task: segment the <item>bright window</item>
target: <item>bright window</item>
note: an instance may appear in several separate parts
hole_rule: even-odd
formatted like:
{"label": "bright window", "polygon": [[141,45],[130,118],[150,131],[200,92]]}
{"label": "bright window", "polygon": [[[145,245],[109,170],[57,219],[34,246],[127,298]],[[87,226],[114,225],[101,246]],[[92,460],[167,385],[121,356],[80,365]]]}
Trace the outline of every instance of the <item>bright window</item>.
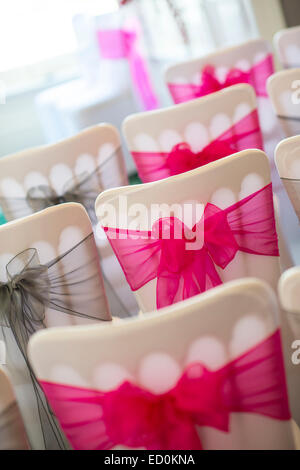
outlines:
{"label": "bright window", "polygon": [[0,43],[1,51],[0,72],[27,65],[34,64],[57,56],[76,51],[76,40],[72,26],[72,17],[81,12],[100,14],[109,12],[118,8],[118,0],[7,0],[1,9],[0,22]]}
{"label": "bright window", "polygon": [[72,21],[73,16],[83,12],[97,15],[111,12],[118,9],[118,0],[7,0],[1,8],[0,21],[0,78],[5,82],[8,89],[16,87],[23,80],[24,87],[32,82],[44,84],[55,81],[55,74],[63,65],[62,61],[54,59],[64,56],[73,55],[73,60],[66,56],[65,66],[70,68],[75,65],[76,38],[73,30]]}
{"label": "bright window", "polygon": [[[94,16],[116,11],[120,8],[118,0],[6,0],[0,15],[0,83],[4,83],[8,93],[35,87],[46,87],[71,78],[79,74],[79,66],[76,54],[77,44],[72,22],[74,15],[82,13]],[[244,41],[257,35],[256,27],[250,12],[246,7],[247,0],[131,0],[129,9],[137,14],[144,28],[144,37],[149,57],[159,60],[173,60],[206,53],[218,46]],[[171,11],[177,10],[188,29],[189,44],[184,44],[180,34],[180,26]]]}

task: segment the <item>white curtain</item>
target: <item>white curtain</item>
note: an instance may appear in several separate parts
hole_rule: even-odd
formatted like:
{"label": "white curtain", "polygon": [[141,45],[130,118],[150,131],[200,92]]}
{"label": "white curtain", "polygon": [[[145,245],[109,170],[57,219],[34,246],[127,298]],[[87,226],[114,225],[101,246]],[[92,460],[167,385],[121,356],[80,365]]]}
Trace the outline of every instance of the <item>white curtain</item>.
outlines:
{"label": "white curtain", "polygon": [[157,60],[172,61],[190,57],[194,57],[205,54],[219,47],[235,44],[259,36],[252,10],[247,0],[131,0],[131,6],[136,9],[144,30],[144,37],[150,57]]}

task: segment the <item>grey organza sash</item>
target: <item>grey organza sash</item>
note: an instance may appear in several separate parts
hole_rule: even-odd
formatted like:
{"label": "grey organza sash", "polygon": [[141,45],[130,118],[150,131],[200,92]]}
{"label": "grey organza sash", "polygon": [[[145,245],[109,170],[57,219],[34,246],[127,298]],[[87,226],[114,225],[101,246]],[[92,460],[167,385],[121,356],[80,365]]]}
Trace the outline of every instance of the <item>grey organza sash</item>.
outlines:
{"label": "grey organza sash", "polygon": [[[94,227],[96,226],[97,221],[94,207],[96,198],[103,190],[117,186],[124,185],[128,183],[126,172],[122,175],[119,170],[120,166],[119,164],[121,157],[120,152],[121,148],[117,148],[103,163],[98,166],[90,173],[84,172],[66,182],[62,191],[59,195],[52,187],[45,185],[40,185],[35,187],[31,187],[28,191],[26,197],[14,197],[0,198],[0,202],[5,216],[8,221],[27,216],[33,212],[37,212],[48,207],[68,202],[74,202],[81,203],[87,211]],[[128,310],[119,297],[110,282],[104,277],[105,286],[113,314],[118,317],[127,317],[129,314]],[[101,259],[101,252],[99,254]]]}
{"label": "grey organza sash", "polygon": [[94,226],[97,222],[94,206],[97,196],[105,189],[128,184],[126,172],[122,175],[118,170],[118,164],[120,157],[119,153],[120,149],[118,149],[110,156],[91,173],[85,172],[73,177],[65,183],[62,192],[58,194],[52,186],[44,185],[40,185],[32,187],[28,190],[25,197],[4,197],[0,198],[0,204],[2,208],[7,221],[9,221],[26,216],[44,209],[48,207],[68,202],[76,202],[80,203],[84,206]]}
{"label": "grey organza sash", "polygon": [[20,412],[17,403],[14,401],[2,411],[0,413],[0,450],[29,450],[29,445],[27,439],[25,430]]}
{"label": "grey organza sash", "polygon": [[27,347],[30,336],[36,331],[46,327],[45,309],[47,308],[57,311],[62,315],[67,315],[71,318],[79,317],[97,322],[111,320],[103,285],[98,283],[101,279],[100,272],[99,260],[93,234],[90,234],[72,248],[55,259],[45,264],[40,264],[38,253],[35,248],[26,249],[11,259],[6,266],[7,282],[0,282],[0,323],[5,337],[5,327],[10,328],[20,351],[28,368],[36,396],[43,435],[46,448],[65,448],[64,439],[42,391],[39,386],[27,358]]}

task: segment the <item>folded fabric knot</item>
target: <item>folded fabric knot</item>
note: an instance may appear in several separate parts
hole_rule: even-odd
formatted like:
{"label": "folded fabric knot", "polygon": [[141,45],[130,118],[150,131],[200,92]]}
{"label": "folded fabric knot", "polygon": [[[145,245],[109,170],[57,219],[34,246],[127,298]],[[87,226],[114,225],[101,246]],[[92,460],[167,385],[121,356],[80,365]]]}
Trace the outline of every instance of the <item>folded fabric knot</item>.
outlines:
{"label": "folded fabric knot", "polygon": [[102,160],[100,164],[91,171],[82,171],[79,175],[74,175],[64,183],[62,189],[58,192],[50,185],[46,184],[38,185],[31,187],[23,197],[0,197],[0,204],[7,220],[9,221],[29,215],[33,212],[40,211],[48,207],[68,202],[76,202],[82,204],[87,211],[93,225],[97,225],[97,219],[95,213],[95,201],[98,195],[105,189],[128,184],[127,174],[123,168],[121,158],[120,149],[116,147],[111,154]]}
{"label": "folded fabric knot", "polygon": [[199,166],[199,153],[194,153],[190,147],[188,143],[183,142],[174,146],[170,152],[167,158],[167,167],[169,168],[171,175],[179,174],[196,168]]}
{"label": "folded fabric knot", "polygon": [[224,431],[228,431],[229,423],[229,415],[222,396],[222,389],[223,381],[221,375],[213,373],[199,363],[189,366],[174,388],[162,394],[156,394],[144,389],[129,382],[125,382],[117,389],[108,393],[101,397],[101,404],[103,411],[103,420],[106,426],[106,432],[111,442],[134,448],[144,447],[148,449],[161,449],[170,450],[174,449],[201,450],[202,446],[195,425],[202,426],[212,426]]}
{"label": "folded fabric knot", "polygon": [[213,204],[209,203],[205,206],[204,215],[204,246],[207,251],[216,264],[224,270],[234,257],[239,248],[234,236],[233,232],[229,225],[227,218],[227,213]]}
{"label": "folded fabric knot", "polygon": [[167,265],[169,271],[173,273],[179,273],[184,269],[193,263],[195,254],[194,251],[188,249],[188,244],[194,242],[196,235],[193,230],[184,225],[177,217],[166,217],[156,221],[153,225],[152,232],[152,236],[160,240],[161,244],[161,251],[159,271],[165,270]]}
{"label": "folded fabric knot", "polygon": [[[73,448],[80,450],[108,450],[120,445],[135,448],[144,448],[148,450],[197,450],[203,448],[196,426],[207,426],[226,432],[230,431],[230,413],[249,413],[283,421],[289,420],[290,416],[284,366],[281,345],[280,332],[278,328],[273,334],[217,369],[211,370],[200,362],[192,362],[185,367],[172,388],[160,393],[156,393],[135,383],[126,381],[113,390],[106,391],[79,387],[51,382],[42,381],[41,384]],[[229,439],[230,447],[237,445],[238,441],[234,442]],[[203,429],[200,436],[207,434],[207,430]],[[152,375],[156,376],[155,369]]]}
{"label": "folded fabric knot", "polygon": [[8,281],[5,283],[0,283],[0,302],[2,315],[5,325],[11,327],[12,322],[18,329],[16,322],[24,322],[25,327],[24,332],[26,336],[31,334],[35,331],[36,327],[44,327],[45,311],[45,305],[49,299],[48,289],[49,291],[48,267],[40,264],[37,250],[33,248],[29,248],[15,256],[6,266],[6,270]]}
{"label": "folded fabric knot", "polygon": [[192,99],[210,94],[240,83],[245,83],[251,85],[254,89],[257,96],[264,97],[268,97],[266,86],[267,79],[274,73],[273,59],[272,54],[267,54],[265,58],[253,65],[246,72],[236,67],[231,68],[227,73],[223,80],[219,79],[216,74],[215,66],[210,64],[205,65],[201,71],[201,81],[199,84],[189,83],[168,83],[168,86],[173,99],[176,104],[188,101]]}
{"label": "folded fabric knot", "polygon": [[29,372],[35,392],[44,441],[46,449],[65,448],[64,439],[42,392],[39,387],[27,356],[27,347],[30,336],[38,330],[46,327],[45,316],[47,308],[55,311],[64,317],[86,319],[94,321],[110,321],[111,317],[109,312],[105,295],[101,285],[99,289],[99,262],[94,237],[92,232],[65,252],[44,264],[40,263],[38,252],[36,248],[28,248],[13,257],[6,265],[7,281],[0,283],[0,326],[8,327],[11,331]]}
{"label": "folded fabric knot", "polygon": [[279,256],[278,243],[274,216],[272,186],[269,184],[234,204],[222,209],[211,203],[206,204],[203,215],[199,221],[190,229],[180,220],[176,217],[162,218],[154,223],[152,229],[147,231],[104,227],[108,239],[121,265],[131,289],[135,291],[156,278],[156,307],[160,308],[188,298],[221,284],[220,269],[225,269],[239,251],[251,254],[267,256]]}
{"label": "folded fabric knot", "polygon": [[[174,175],[183,173],[213,162],[237,152],[245,149],[254,148],[263,149],[262,137],[259,124],[257,110],[255,109],[243,117],[243,118],[236,122],[225,131],[202,148],[201,150],[194,152],[188,143],[184,142],[177,143],[169,152],[141,152],[133,151],[131,152],[136,164],[142,182],[149,182],[159,180]],[[198,143],[201,146],[201,137]]]}
{"label": "folded fabric knot", "polygon": [[226,213],[214,205],[209,203],[205,207],[202,219],[190,229],[176,217],[163,218],[155,222],[152,231],[154,238],[159,234],[160,248],[160,259],[158,267],[157,296],[158,308],[165,306],[170,302],[166,300],[165,294],[174,301],[181,300],[205,291],[208,284],[214,287],[222,282],[215,265],[224,270],[234,257],[239,248],[227,221]]}
{"label": "folded fabric knot", "polygon": [[86,196],[85,192],[81,186],[84,181],[88,176],[87,172],[82,174],[75,178],[76,177],[71,178],[64,186],[61,194],[59,194],[51,187],[47,185],[40,185],[35,187],[31,187],[28,191],[26,197],[28,203],[35,213],[36,212],[52,206],[64,203],[71,202],[75,202],[82,203],[84,206]]}
{"label": "folded fabric knot", "polygon": [[200,97],[204,94],[209,94],[240,83],[246,83],[251,84],[251,71],[245,72],[237,68],[230,69],[226,75],[223,81],[218,79],[215,72],[215,66],[207,65],[203,70],[201,76],[201,84],[198,91]]}
{"label": "folded fabric knot", "polygon": [[189,171],[207,164],[218,159],[232,154],[235,150],[232,144],[226,141],[213,141],[199,152],[193,152],[189,144],[183,142],[174,146],[167,156],[167,166],[170,170],[170,174],[174,175]]}

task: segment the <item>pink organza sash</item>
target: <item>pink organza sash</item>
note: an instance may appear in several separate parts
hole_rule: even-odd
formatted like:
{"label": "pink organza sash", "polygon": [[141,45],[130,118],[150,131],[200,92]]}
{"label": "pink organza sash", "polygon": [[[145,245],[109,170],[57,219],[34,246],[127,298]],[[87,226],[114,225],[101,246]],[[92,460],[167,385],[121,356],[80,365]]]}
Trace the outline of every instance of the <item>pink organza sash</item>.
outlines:
{"label": "pink organza sash", "polygon": [[194,169],[232,154],[239,151],[251,148],[255,148],[263,150],[263,142],[257,110],[254,110],[239,121],[197,153],[193,152],[188,144],[183,142],[174,146],[170,152],[131,152],[136,164],[140,178],[144,183],[158,180]]}
{"label": "pink organza sash", "polygon": [[131,382],[125,381],[115,390],[105,392],[41,381],[41,385],[61,426],[74,449],[79,450],[107,450],[119,445],[135,448],[143,447],[149,450],[199,450],[203,448],[195,426],[209,426],[226,432],[230,431],[230,412],[252,413],[279,420],[290,420],[290,415],[279,329],[270,337],[216,371],[211,371],[200,363],[189,364],[173,389],[161,394],[155,394]]}
{"label": "pink organza sash", "polygon": [[116,59],[127,58],[129,63],[133,83],[142,102],[145,110],[149,110],[157,108],[159,105],[158,100],[152,87],[145,61],[139,52],[136,44],[137,38],[137,33],[134,31],[119,29],[112,29],[108,30],[101,30],[97,32],[97,37],[102,56],[107,59]]}
{"label": "pink organza sash", "polygon": [[[141,231],[104,227],[108,239],[120,263],[130,287],[134,291],[139,289],[153,279],[157,278],[156,293],[156,300],[157,308],[161,308],[203,292],[222,283],[216,267],[223,269],[232,261],[238,251],[253,254],[268,256],[279,256],[277,235],[274,216],[272,186],[270,182],[267,186],[223,210],[210,203],[206,204],[201,220],[191,229],[184,225],[182,221],[175,217],[166,217],[155,221],[151,231]],[[199,249],[198,244],[200,239],[205,241]]]}
{"label": "pink organza sash", "polygon": [[203,69],[201,75],[201,84],[197,85],[189,83],[184,84],[168,83],[168,87],[173,99],[176,104],[188,101],[199,97],[204,96],[236,84],[245,83],[252,85],[256,92],[257,96],[267,97],[266,84],[268,77],[274,73],[274,68],[272,55],[270,53],[265,59],[256,64],[246,72],[236,68],[231,69],[227,74],[224,81],[220,81],[216,76],[215,71],[215,67],[211,65],[206,65]]}

